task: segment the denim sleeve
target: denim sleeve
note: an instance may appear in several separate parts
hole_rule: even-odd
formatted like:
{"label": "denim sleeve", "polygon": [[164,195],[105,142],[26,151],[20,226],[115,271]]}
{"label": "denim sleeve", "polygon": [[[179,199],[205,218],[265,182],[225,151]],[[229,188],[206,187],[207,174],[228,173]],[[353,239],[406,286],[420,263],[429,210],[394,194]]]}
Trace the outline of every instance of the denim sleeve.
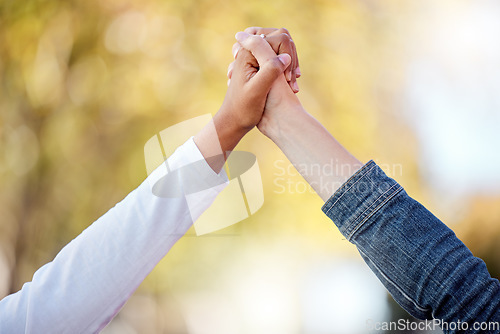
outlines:
{"label": "denim sleeve", "polygon": [[[389,177],[371,160],[346,182],[321,208],[325,213],[337,226],[346,239],[355,244],[364,260],[385,286],[397,302],[412,315],[421,319],[435,319],[443,323],[468,323],[469,333],[480,332],[471,330],[474,322],[500,322],[500,284],[498,280],[491,278],[484,262],[474,256],[449,228],[418,202],[412,199],[396,181]],[[461,332],[442,328],[447,333]]]}

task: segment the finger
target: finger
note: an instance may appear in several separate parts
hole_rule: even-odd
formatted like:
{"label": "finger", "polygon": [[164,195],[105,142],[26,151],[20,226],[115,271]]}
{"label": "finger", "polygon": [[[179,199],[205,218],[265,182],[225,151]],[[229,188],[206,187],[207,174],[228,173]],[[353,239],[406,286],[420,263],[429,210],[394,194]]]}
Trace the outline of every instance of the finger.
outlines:
{"label": "finger", "polygon": [[247,33],[243,32],[238,32],[235,36],[238,41],[242,47],[250,51],[257,61],[259,65],[264,63],[269,60],[276,58],[276,54],[268,42],[259,36],[251,35]]}
{"label": "finger", "polygon": [[263,34],[267,35],[273,33],[273,32],[279,30],[276,28],[271,28],[253,27],[249,27],[244,30],[244,32],[246,32],[251,35],[258,35]]}
{"label": "finger", "polygon": [[296,75],[296,70],[299,65],[298,56],[296,49],[296,46],[290,33],[286,28],[280,28],[278,31],[279,33],[288,35],[289,39],[290,39],[292,51],[290,54],[292,58],[293,63],[291,64],[290,71],[290,80],[292,81],[296,81],[297,76]]}
{"label": "finger", "polygon": [[[287,81],[291,81],[295,80],[294,73],[295,66],[296,62],[295,57],[296,59],[296,56],[292,56],[292,61],[288,69],[287,70]],[[296,54],[296,52],[293,41],[290,39],[289,38],[290,55],[292,55]]]}
{"label": "finger", "polygon": [[[298,85],[296,71],[298,67],[298,59],[297,57],[293,58],[292,56],[292,60],[295,62],[290,66],[293,68],[291,74],[290,86],[294,92],[294,93],[298,93],[299,91],[299,87]],[[293,53],[297,54],[296,53],[296,47],[294,42],[292,41],[294,40],[290,40],[291,46],[293,50]]]}
{"label": "finger", "polygon": [[248,30],[254,32],[257,34],[266,34],[266,40],[277,35],[286,34],[292,43],[291,50],[282,51],[277,49],[272,45],[276,53],[286,52],[290,54],[292,58],[292,63],[288,69],[286,75],[287,81],[291,81],[293,76],[294,81],[298,77],[300,77],[300,74],[297,74],[297,67],[299,66],[298,55],[296,50],[296,46],[290,33],[286,28],[274,29],[276,28],[265,28],[257,29],[260,27],[251,27],[256,29],[250,29]]}
{"label": "finger", "polygon": [[296,45],[292,38],[292,42],[294,50],[295,55],[294,59],[296,63],[295,64],[294,71],[295,69],[295,77],[298,78],[302,75],[301,74],[300,70],[298,54],[296,50]]}
{"label": "finger", "polygon": [[258,31],[257,33],[258,35],[263,34],[267,36],[267,35],[271,35],[283,33],[285,31],[275,28],[263,28],[259,30]]}
{"label": "finger", "polygon": [[298,57],[295,44],[289,31],[285,28],[278,29],[274,28],[248,27],[245,32],[251,35],[258,35],[265,34],[265,38],[277,54],[286,53],[291,55],[292,61],[286,70],[285,75],[286,78],[289,83],[291,89],[296,93],[300,90],[296,79],[301,76],[299,65]]}
{"label": "finger", "polygon": [[250,79],[258,72],[260,67],[258,62],[250,51],[242,47],[236,60],[233,62],[231,74],[231,81],[236,81],[242,84],[246,83]]}
{"label": "finger", "polygon": [[234,67],[235,62],[234,61],[230,63],[228,67],[227,75],[228,79],[231,79]]}
{"label": "finger", "polygon": [[277,56],[276,55],[272,58],[263,63],[259,63],[260,65],[259,71],[257,72],[250,83],[250,87],[249,91],[253,94],[260,96],[264,96],[268,94],[270,90],[272,85],[276,80],[279,76],[283,76],[283,73],[286,67],[288,67],[291,62],[291,56],[285,53]]}
{"label": "finger", "polygon": [[287,81],[292,81],[292,76],[293,66],[295,63],[294,57],[292,55],[294,54],[295,50],[293,47],[293,43],[289,37],[285,32],[280,34],[271,34],[266,36],[265,40],[270,44],[273,49],[277,54],[286,53],[292,56],[292,60],[290,66],[286,69],[285,74]]}
{"label": "finger", "polygon": [[256,35],[258,31],[262,29],[262,27],[249,27],[244,30],[244,32],[245,32],[251,35]]}
{"label": "finger", "polygon": [[281,75],[283,75],[284,71],[291,63],[291,57],[287,54],[281,54],[277,56],[270,44],[259,36],[251,35],[244,32],[240,32],[236,36],[239,41],[243,46],[235,62],[234,69],[234,75],[232,81],[237,80],[247,82],[247,94],[254,96],[266,96],[275,80]]}
{"label": "finger", "polygon": [[278,33],[282,34],[283,33],[287,34],[291,39],[291,35],[289,31],[285,28],[280,28],[279,30],[278,28]]}
{"label": "finger", "polygon": [[[243,31],[251,35],[259,35],[263,34],[267,37],[275,36],[278,35],[282,34],[286,34],[290,37],[289,38],[293,40],[289,31],[285,28],[279,28],[281,29],[273,28],[252,27],[248,27]],[[293,59],[295,56],[296,58],[296,53],[295,55],[291,55]],[[277,50],[274,51],[277,52]]]}
{"label": "finger", "polygon": [[241,45],[237,42],[233,44],[232,49],[233,58],[236,59],[238,53],[241,47]]}

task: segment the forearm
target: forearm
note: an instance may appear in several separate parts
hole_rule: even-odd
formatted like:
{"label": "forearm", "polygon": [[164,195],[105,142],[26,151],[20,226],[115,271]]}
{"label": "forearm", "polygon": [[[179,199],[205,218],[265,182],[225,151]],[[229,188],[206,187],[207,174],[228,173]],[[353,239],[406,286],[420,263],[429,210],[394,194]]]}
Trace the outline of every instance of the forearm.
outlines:
{"label": "forearm", "polygon": [[331,136],[321,124],[299,106],[290,107],[272,119],[264,119],[263,132],[277,144],[307,181],[326,202],[323,210],[335,223],[346,238],[357,246],[363,258],[399,303],[412,314],[420,318],[430,319],[434,318],[449,322],[466,321],[500,321],[500,286],[497,280],[491,278],[483,261],[474,257],[464,244],[457,238],[453,232],[427,210],[408,196],[396,182],[388,177],[372,162],[360,168],[361,164]]}
{"label": "forearm", "polygon": [[281,117],[271,125],[264,125],[267,129],[266,134],[283,152],[295,167],[321,198],[325,201],[352,175],[363,165],[341,145],[316,119],[299,106],[287,110],[287,117]]}
{"label": "forearm", "polygon": [[[212,202],[225,185],[224,178],[215,174],[204,162],[193,142],[189,141],[175,152],[168,160],[170,172],[162,165],[150,175],[147,180],[61,250],[54,260],[41,268],[35,273],[32,282],[26,283],[20,291],[0,301],[0,333],[63,333],[97,332],[109,322],[143,280],[199,216]],[[170,189],[175,187],[175,196],[161,197],[153,194],[153,184]],[[176,177],[172,179],[164,177],[175,172]],[[198,190],[193,194],[184,188]],[[207,184],[216,186],[207,189]],[[166,182],[158,183],[161,178]],[[166,193],[159,188],[159,193]]]}
{"label": "forearm", "polygon": [[337,226],[346,239],[355,244],[364,259],[400,305],[413,315],[422,319],[438,319],[450,323],[467,322],[473,334],[481,331],[472,331],[474,322],[500,322],[500,283],[491,277],[483,261],[475,257],[450,229],[420,204],[408,196],[401,186],[395,181],[387,176],[372,160],[362,168],[325,203],[323,210]]}
{"label": "forearm", "polygon": [[236,121],[232,117],[231,113],[222,109],[214,116],[213,120],[206,125],[201,131],[194,136],[194,140],[201,153],[214,172],[219,173],[228,157],[242,138],[250,130],[238,126]]}
{"label": "forearm", "polygon": [[[284,77],[284,72],[292,62],[291,56],[287,54],[276,55],[269,43],[275,44],[277,42],[272,39],[265,40],[261,37],[242,32],[238,32],[235,36],[244,48],[237,52],[236,58],[231,70],[232,75],[226,96],[220,109],[214,117],[213,122],[209,123],[202,131],[195,136],[194,141],[209,164],[216,173],[220,170],[228,156],[244,135],[258,124],[262,117],[267,97],[271,87],[278,77]],[[277,41],[288,42],[288,48],[283,49],[293,51],[290,46],[290,35],[280,33]],[[296,62],[292,66],[293,70],[297,66]],[[297,54],[293,53],[295,59]],[[288,87],[286,80],[284,84]]]}
{"label": "forearm", "polygon": [[258,126],[261,131],[275,142],[310,185],[326,203],[323,209],[339,228],[346,238],[357,246],[362,256],[399,303],[416,316],[423,318],[435,318],[447,321],[497,321],[500,316],[500,286],[498,281],[491,278],[483,261],[474,257],[464,244],[441,222],[422,206],[409,197],[395,181],[386,177],[372,161],[361,168],[361,164],[330,135],[326,129],[303,109],[299,101],[286,84],[284,76],[275,81],[267,97],[265,110]]}

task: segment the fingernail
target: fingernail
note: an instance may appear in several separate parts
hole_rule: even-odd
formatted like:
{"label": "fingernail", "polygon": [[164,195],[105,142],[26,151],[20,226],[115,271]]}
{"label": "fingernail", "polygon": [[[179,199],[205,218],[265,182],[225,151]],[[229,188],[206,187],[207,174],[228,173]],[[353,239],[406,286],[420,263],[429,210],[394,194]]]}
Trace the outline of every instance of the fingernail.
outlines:
{"label": "fingernail", "polygon": [[235,34],[236,41],[237,39],[240,43],[241,42],[247,39],[250,35],[248,33],[244,32],[241,32],[241,31]]}
{"label": "fingernail", "polygon": [[299,91],[299,87],[297,82],[295,81],[293,84],[293,88],[297,93]]}
{"label": "fingernail", "polygon": [[289,63],[291,59],[289,55],[285,53],[284,53],[280,55],[279,54],[278,58],[283,65],[287,66]]}
{"label": "fingernail", "polygon": [[296,75],[298,76],[302,76],[301,75],[300,67],[297,67],[295,71],[296,71]]}

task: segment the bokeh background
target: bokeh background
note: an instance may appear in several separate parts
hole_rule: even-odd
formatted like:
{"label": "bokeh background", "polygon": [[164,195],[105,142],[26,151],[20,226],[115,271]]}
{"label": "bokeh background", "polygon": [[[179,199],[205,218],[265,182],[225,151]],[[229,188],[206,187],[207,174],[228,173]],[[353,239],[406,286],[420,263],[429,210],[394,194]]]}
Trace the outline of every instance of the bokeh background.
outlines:
{"label": "bokeh background", "polygon": [[[497,149],[500,142],[500,4],[493,0],[402,1],[398,0],[223,1],[183,0],[53,0],[0,0],[0,297],[19,290],[40,266],[52,260],[59,250],[146,178],[143,148],[149,138],[164,128],[207,112],[215,114],[225,95],[227,66],[232,60],[231,49],[235,33],[249,26],[287,27],[296,41],[302,73],[299,96],[305,107],[363,162],[373,158],[411,194],[451,227],[474,253],[485,260],[492,275],[500,277],[500,154]],[[366,321],[384,321],[411,318],[393,302],[354,249],[320,211],[322,203],[270,140],[253,130],[238,147],[256,153],[264,182],[265,204],[257,214],[227,229],[199,238],[191,230],[155,268],[104,333],[367,333]]]}

